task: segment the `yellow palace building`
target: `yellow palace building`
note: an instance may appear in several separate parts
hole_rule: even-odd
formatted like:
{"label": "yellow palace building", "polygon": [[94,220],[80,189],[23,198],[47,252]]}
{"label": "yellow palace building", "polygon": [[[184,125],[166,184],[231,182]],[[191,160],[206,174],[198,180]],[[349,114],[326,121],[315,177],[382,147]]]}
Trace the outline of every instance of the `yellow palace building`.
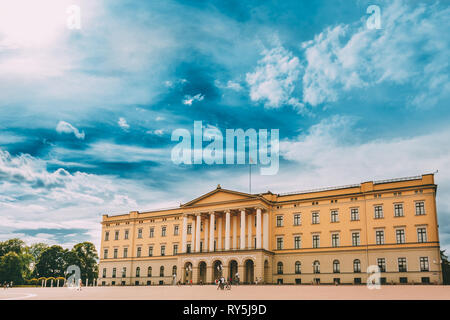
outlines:
{"label": "yellow palace building", "polygon": [[372,181],[354,185],[280,194],[271,193],[251,194],[224,189],[219,186],[214,190],[176,208],[143,212],[133,211],[127,214],[110,216],[103,214],[99,282],[103,285],[144,285],[184,283],[212,283],[221,276],[237,279],[242,283],[300,284],[323,283],[357,284],[366,282],[369,275],[366,271],[369,265],[379,266],[381,283],[425,283],[442,284],[442,278],[436,204],[436,190],[433,173],[420,176],[379,181]]}

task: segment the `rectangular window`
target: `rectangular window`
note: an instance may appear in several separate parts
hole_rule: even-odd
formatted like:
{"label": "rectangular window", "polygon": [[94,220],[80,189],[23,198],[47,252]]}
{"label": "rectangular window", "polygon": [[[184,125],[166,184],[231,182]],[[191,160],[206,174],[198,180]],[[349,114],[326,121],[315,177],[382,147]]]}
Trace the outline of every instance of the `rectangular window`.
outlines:
{"label": "rectangular window", "polygon": [[297,226],[301,225],[301,215],[299,214],[295,214],[294,217],[294,226]]}
{"label": "rectangular window", "polygon": [[173,246],[173,255],[177,255],[178,253],[178,246],[179,245],[175,244]]}
{"label": "rectangular window", "polygon": [[165,256],[165,247],[166,249],[165,245],[162,245],[161,248],[161,256]]}
{"label": "rectangular window", "polygon": [[192,224],[188,224],[187,227],[187,234],[192,234]]}
{"label": "rectangular window", "polygon": [[359,209],[357,208],[352,208],[351,211],[351,221],[358,221],[359,219]]}
{"label": "rectangular window", "polygon": [[374,209],[374,217],[375,219],[379,219],[383,218],[383,210],[382,206],[375,206]]}
{"label": "rectangular window", "polygon": [[420,202],[416,202],[415,205],[416,211],[416,215],[424,215],[425,213],[424,202],[422,201]]}
{"label": "rectangular window", "polygon": [[149,257],[153,256],[153,246],[149,246],[148,249],[148,255]]}
{"label": "rectangular window", "polygon": [[176,237],[179,233],[179,227],[180,226],[176,225],[174,227],[174,234]]}
{"label": "rectangular window", "polygon": [[152,238],[154,237],[154,227],[151,227],[149,231],[149,237]]}
{"label": "rectangular window", "polygon": [[319,222],[319,212],[313,212],[312,215],[312,224],[319,224],[320,220]]}
{"label": "rectangular window", "polygon": [[113,268],[112,274],[112,278],[116,278],[116,268]]}
{"label": "rectangular window", "polygon": [[376,243],[377,245],[381,245],[384,244],[385,240],[384,239],[384,232],[383,230],[380,230],[376,231]]}
{"label": "rectangular window", "polygon": [[142,249],[141,247],[137,247],[137,257],[141,257],[141,253]]}
{"label": "rectangular window", "polygon": [[320,244],[320,236],[318,235],[313,235],[313,248],[319,248]]}
{"label": "rectangular window", "polygon": [[423,272],[428,272],[429,270],[429,266],[428,257],[420,257],[420,271]]}
{"label": "rectangular window", "polygon": [[129,239],[129,230],[125,230],[124,238],[125,240]]}
{"label": "rectangular window", "polygon": [[405,230],[403,229],[397,229],[396,232],[396,238],[397,244],[404,244],[405,242]]}
{"label": "rectangular window", "polygon": [[400,258],[398,258],[398,268],[399,272],[407,272],[407,265],[406,258],[402,257]]}
{"label": "rectangular window", "polygon": [[394,204],[394,215],[395,217],[399,217],[404,216],[403,209],[403,204]]}
{"label": "rectangular window", "polygon": [[118,258],[118,250],[119,249],[115,248],[113,253],[113,257],[116,258]]}
{"label": "rectangular window", "polygon": [[282,250],[283,248],[283,238],[279,237],[278,239],[277,237],[277,250]]}
{"label": "rectangular window", "polygon": [[115,231],[115,240],[118,240],[119,238],[119,231]]}
{"label": "rectangular window", "polygon": [[282,227],[283,225],[283,216],[276,216],[276,226],[278,227]]}
{"label": "rectangular window", "polygon": [[161,236],[164,237],[166,236],[166,228],[167,230],[166,226],[162,226],[161,231]]}
{"label": "rectangular window", "polygon": [[123,267],[122,272],[122,278],[125,278],[126,276],[126,267]]}
{"label": "rectangular window", "polygon": [[107,259],[108,257],[108,249],[104,249],[104,259]]}
{"label": "rectangular window", "polygon": [[104,268],[103,269],[102,277],[105,278],[106,278],[107,270],[108,269]]}
{"label": "rectangular window", "polygon": [[138,231],[138,236],[137,236],[140,240],[142,237],[142,228],[139,228]]}
{"label": "rectangular window", "polygon": [[300,249],[301,247],[301,237],[299,236],[295,236],[294,239],[294,248],[296,249]]}
{"label": "rectangular window", "polygon": [[386,263],[385,258],[379,258],[378,257],[377,262],[380,272],[386,272]]}
{"label": "rectangular window", "polygon": [[200,252],[203,252],[203,241],[201,241],[200,244]]}
{"label": "rectangular window", "polygon": [[186,248],[186,252],[189,253],[191,253],[191,244],[187,244]]}
{"label": "rectangular window", "polygon": [[360,233],[358,232],[353,232],[352,235],[352,245],[355,246],[359,246],[360,244]]}
{"label": "rectangular window", "polygon": [[339,234],[335,233],[336,234],[332,234],[332,247],[338,247],[339,245]]}
{"label": "rectangular window", "polygon": [[331,214],[331,221],[332,223],[337,222],[339,221],[338,216],[338,211],[336,210],[332,210],[330,214]]}
{"label": "rectangular window", "polygon": [[427,242],[427,235],[426,228],[422,228],[424,227],[420,228],[417,228],[417,232],[418,242],[421,243]]}
{"label": "rectangular window", "polygon": [[108,241],[109,239],[109,232],[105,232],[105,241]]}
{"label": "rectangular window", "polygon": [[128,252],[128,248],[124,248],[123,255],[124,258],[127,258]]}

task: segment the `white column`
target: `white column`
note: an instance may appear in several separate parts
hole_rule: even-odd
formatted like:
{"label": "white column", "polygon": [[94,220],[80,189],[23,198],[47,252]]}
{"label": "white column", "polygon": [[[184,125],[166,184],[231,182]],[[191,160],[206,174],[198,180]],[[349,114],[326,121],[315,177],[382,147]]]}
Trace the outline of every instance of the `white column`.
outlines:
{"label": "white column", "polygon": [[243,250],[245,249],[245,241],[246,243],[245,234],[245,209],[241,209],[241,216],[240,233],[240,249]]}
{"label": "white column", "polygon": [[192,216],[191,231],[191,253],[195,252],[195,241],[196,227],[195,216]]}
{"label": "white column", "polygon": [[207,217],[205,217],[204,222],[204,241],[203,252],[207,252],[208,251],[209,235],[208,228],[208,224],[209,222]]}
{"label": "white column", "polygon": [[196,227],[195,244],[195,252],[200,252],[200,240],[201,216],[202,215],[198,214],[196,216]]}
{"label": "white column", "polygon": [[230,211],[226,211],[225,231],[225,250],[230,250]]}
{"label": "white column", "polygon": [[256,210],[256,249],[261,249],[261,210],[262,209],[258,208]]}
{"label": "white column", "polygon": [[235,214],[232,218],[233,222],[233,245],[232,249],[235,250],[237,249],[237,217]]}
{"label": "white column", "polygon": [[182,253],[186,253],[186,248],[187,242],[186,244],[187,234],[187,217],[185,214],[183,217],[182,234],[182,246],[181,251]]}
{"label": "white column", "polygon": [[210,215],[210,227],[209,244],[209,251],[212,252],[214,251],[214,237],[215,231],[214,233],[215,216],[214,212],[211,212]]}
{"label": "white column", "polygon": [[267,211],[266,210],[263,214],[263,248],[267,250],[269,250],[269,215]]}
{"label": "white column", "polygon": [[253,227],[252,220],[252,216],[250,213],[248,216],[248,226],[247,235],[248,237],[247,241],[248,245],[248,249],[252,248],[253,244],[252,243],[252,225]]}
{"label": "white column", "polygon": [[222,227],[223,215],[219,217],[218,218],[218,241],[217,250],[223,250],[222,243]]}

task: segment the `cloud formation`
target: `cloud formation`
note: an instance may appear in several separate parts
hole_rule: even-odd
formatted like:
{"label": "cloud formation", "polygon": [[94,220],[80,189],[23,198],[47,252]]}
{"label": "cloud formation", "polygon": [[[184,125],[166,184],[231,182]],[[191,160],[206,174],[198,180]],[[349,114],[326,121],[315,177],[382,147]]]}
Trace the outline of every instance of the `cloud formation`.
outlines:
{"label": "cloud formation", "polygon": [[68,134],[73,133],[77,139],[79,139],[84,140],[85,136],[85,135],[84,131],[81,132],[75,127],[69,123],[65,121],[61,121],[57,124],[56,131],[59,133],[66,133]]}

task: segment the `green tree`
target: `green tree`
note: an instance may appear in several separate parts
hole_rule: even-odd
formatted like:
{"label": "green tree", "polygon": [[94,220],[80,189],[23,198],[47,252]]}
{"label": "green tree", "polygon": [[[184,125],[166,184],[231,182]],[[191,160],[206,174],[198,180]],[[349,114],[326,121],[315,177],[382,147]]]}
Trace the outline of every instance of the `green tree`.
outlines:
{"label": "green tree", "polygon": [[66,260],[68,251],[67,249],[63,249],[62,246],[54,245],[44,250],[40,256],[38,261],[35,266],[34,271],[34,276],[39,277],[55,277],[64,276],[64,273],[68,265]]}
{"label": "green tree", "polygon": [[97,262],[98,258],[99,258],[95,247],[93,243],[89,242],[82,242],[84,243],[79,243],[75,245],[71,251],[76,257],[77,263],[73,263],[80,267],[82,281],[84,282],[87,278],[90,283],[91,282],[98,277],[98,266]]}
{"label": "green tree", "polygon": [[34,243],[28,247],[28,253],[32,255],[34,263],[36,264],[38,262],[41,255],[49,246],[47,244],[43,243]]}
{"label": "green tree", "polygon": [[18,238],[12,238],[14,239],[7,240],[3,242],[0,242],[0,256],[6,255],[6,254],[10,252],[14,252],[19,255],[21,254],[25,246],[24,242]]}
{"label": "green tree", "polygon": [[442,269],[443,279],[443,283],[448,285],[449,283],[450,285],[450,263],[448,260],[447,254],[446,256],[445,254],[445,250],[440,250]]}
{"label": "green tree", "polygon": [[23,262],[20,256],[15,251],[11,251],[0,257],[0,281],[1,283],[13,281],[14,284],[23,284],[23,277],[22,273],[24,268],[23,266]]}

